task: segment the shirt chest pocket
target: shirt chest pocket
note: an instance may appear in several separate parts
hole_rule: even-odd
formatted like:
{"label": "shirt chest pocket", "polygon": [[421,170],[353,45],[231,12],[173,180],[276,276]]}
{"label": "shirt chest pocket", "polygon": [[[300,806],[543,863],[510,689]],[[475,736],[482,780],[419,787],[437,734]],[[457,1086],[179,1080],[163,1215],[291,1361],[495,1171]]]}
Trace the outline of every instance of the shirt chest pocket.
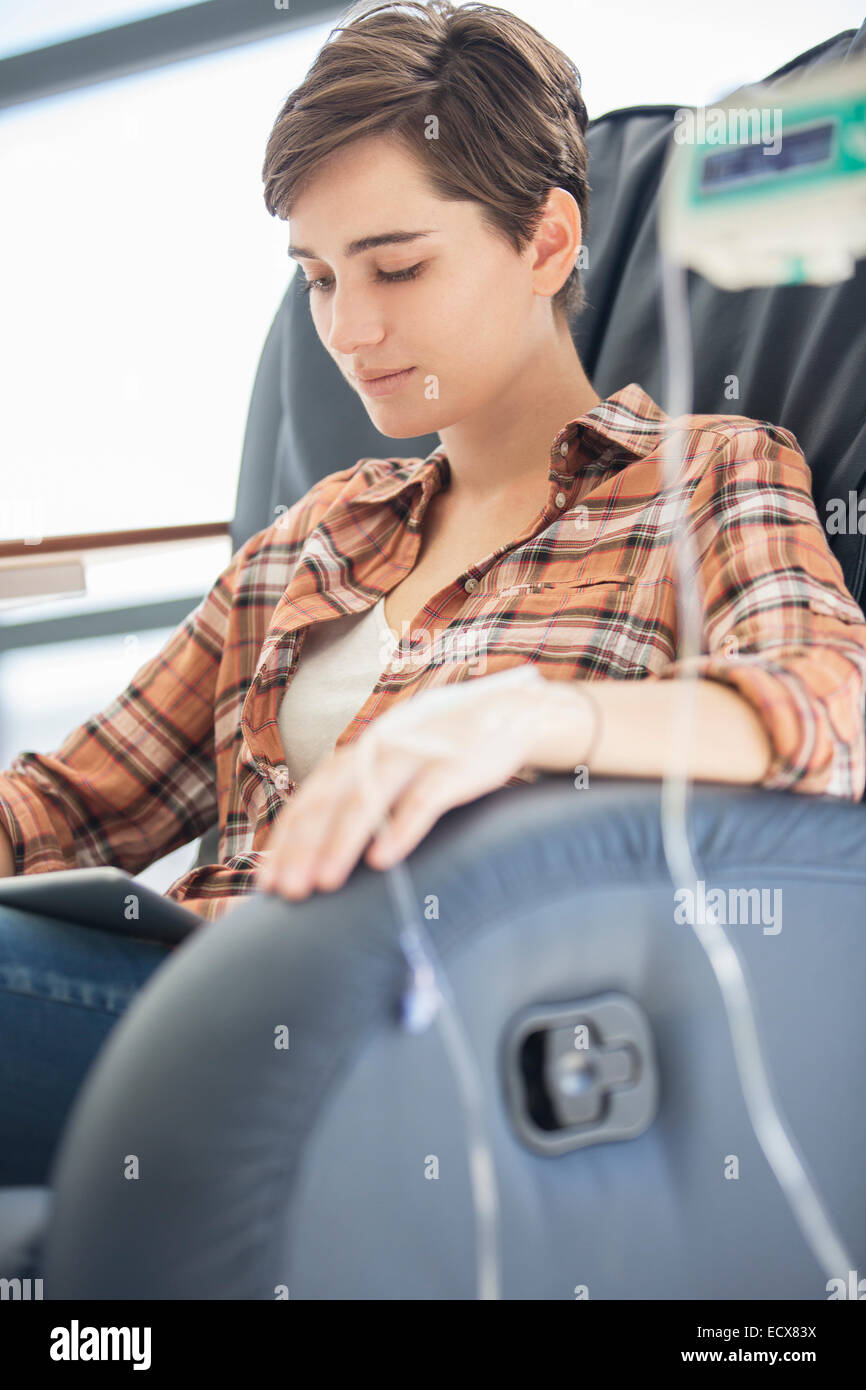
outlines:
{"label": "shirt chest pocket", "polygon": [[492,636],[508,632],[532,642],[535,633],[541,634],[560,622],[571,628],[581,618],[592,627],[594,615],[616,613],[628,609],[635,589],[634,579],[605,576],[591,578],[525,582],[478,589],[461,608],[459,623],[488,630]]}
{"label": "shirt chest pocket", "polygon": [[520,584],[498,586],[487,591],[479,591],[477,597],[484,600],[505,602],[540,597],[557,602],[561,600],[567,602],[572,598],[578,599],[585,594],[590,602],[595,602],[606,595],[610,597],[626,594],[636,585],[634,577],[597,576],[583,579],[572,578],[548,581],[542,580]]}
{"label": "shirt chest pocket", "polygon": [[526,603],[537,602],[551,623],[561,630],[572,630],[576,627],[591,630],[600,624],[610,629],[634,609],[636,586],[632,578],[598,576],[589,578],[545,582],[538,593],[527,595]]}
{"label": "shirt chest pocket", "polygon": [[615,676],[645,675],[672,660],[674,633],[668,633],[656,609],[659,594],[656,585],[639,583],[632,577],[598,575],[590,577],[510,584],[477,593],[464,610],[463,619],[488,652],[519,654],[525,659],[547,656],[557,662],[573,662],[576,671],[590,669],[596,674]]}

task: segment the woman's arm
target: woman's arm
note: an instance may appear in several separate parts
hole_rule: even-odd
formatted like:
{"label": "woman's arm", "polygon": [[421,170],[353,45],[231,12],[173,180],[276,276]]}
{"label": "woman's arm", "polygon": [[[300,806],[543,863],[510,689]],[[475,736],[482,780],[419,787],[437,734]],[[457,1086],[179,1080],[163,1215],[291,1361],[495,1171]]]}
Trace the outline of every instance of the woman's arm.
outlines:
{"label": "woman's arm", "polygon": [[197,608],[180,623],[156,655],[140,666],[123,692],[72,730],[54,752],[23,751],[0,774],[0,875],[8,876],[113,864],[134,874],[202,832],[216,818],[218,806],[214,766],[214,701],[223,640],[245,551],[238,550]]}
{"label": "woman's arm", "polygon": [[[726,686],[751,707],[770,741],[770,761],[759,780],[768,788],[861,800],[866,782],[866,619],[850,591],[815,508],[810,470],[794,437],[780,427],[749,421],[734,426],[708,458],[700,454],[699,470],[689,499],[688,524],[693,536],[702,623],[701,654],[685,659],[680,652],[654,675],[663,686],[685,679]],[[753,782],[759,756],[747,713],[708,688],[700,697],[707,712],[694,726],[690,753],[697,776]],[[633,689],[603,694],[605,701],[646,701],[647,717],[664,696],[652,677]],[[610,705],[617,747],[607,754],[617,760],[626,736],[618,702]],[[648,757],[649,728],[638,714],[632,734],[638,753]],[[677,706],[675,689],[667,697]]]}
{"label": "woman's arm", "polygon": [[[547,680],[527,666],[420,693],[373,722],[358,739],[321,761],[279,814],[257,875],[258,888],[296,898],[318,887],[331,891],[343,883],[365,846],[369,866],[380,869],[409,853],[444,811],[501,786],[515,770],[562,771],[585,767],[602,774],[661,777],[670,748],[671,719],[682,720],[677,700],[684,692],[670,681],[593,681],[591,699],[582,682]],[[739,694],[717,681],[692,681],[697,699],[693,725],[691,775],[706,780],[753,782],[761,779],[770,759],[769,743],[758,716]],[[600,729],[592,703],[597,699],[603,722]]]}
{"label": "woman's arm", "polygon": [[[584,692],[583,683],[548,681],[538,713],[537,741],[529,765],[544,771],[564,771],[586,766],[590,774],[655,778],[662,776],[672,756],[672,721],[679,721],[686,691],[679,690],[679,682],[597,680]],[[693,779],[748,784],[761,783],[769,767],[772,751],[766,730],[754,707],[732,688],[716,680],[688,680],[694,695],[689,756],[684,769]],[[598,720],[589,720],[588,695],[598,708]]]}

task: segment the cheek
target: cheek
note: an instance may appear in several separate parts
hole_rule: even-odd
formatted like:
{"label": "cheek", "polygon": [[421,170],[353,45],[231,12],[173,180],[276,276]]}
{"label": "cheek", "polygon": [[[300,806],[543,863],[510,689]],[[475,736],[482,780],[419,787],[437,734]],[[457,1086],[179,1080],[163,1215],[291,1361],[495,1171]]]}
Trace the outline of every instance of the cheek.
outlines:
{"label": "cheek", "polygon": [[520,356],[525,327],[510,302],[503,302],[502,295],[492,291],[474,298],[454,338],[456,356],[459,360],[459,371],[466,384],[478,388],[496,389],[511,377]]}
{"label": "cheek", "polygon": [[330,314],[326,301],[326,297],[311,292],[309,297],[311,317],[318,336],[324,347],[327,345],[327,337],[330,325]]}

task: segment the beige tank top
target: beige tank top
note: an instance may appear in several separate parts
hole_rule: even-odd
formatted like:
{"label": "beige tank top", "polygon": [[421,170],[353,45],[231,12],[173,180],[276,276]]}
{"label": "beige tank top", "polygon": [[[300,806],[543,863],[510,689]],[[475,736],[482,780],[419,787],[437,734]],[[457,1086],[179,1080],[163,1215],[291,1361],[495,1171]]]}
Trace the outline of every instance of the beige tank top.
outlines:
{"label": "beige tank top", "polygon": [[398,640],[384,617],[384,596],[363,614],[350,614],[316,625],[307,633],[298,668],[279,706],[278,727],[290,778],[299,784],[323,757],[333,751],[338,736],[361,707],[390,659]]}

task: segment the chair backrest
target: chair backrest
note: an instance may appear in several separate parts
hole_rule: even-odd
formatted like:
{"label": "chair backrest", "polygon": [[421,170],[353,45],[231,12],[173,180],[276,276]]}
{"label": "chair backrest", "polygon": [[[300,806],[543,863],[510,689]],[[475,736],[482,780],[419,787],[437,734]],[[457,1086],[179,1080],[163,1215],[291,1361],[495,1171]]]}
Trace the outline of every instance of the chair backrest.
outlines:
{"label": "chair backrest", "polygon": [[[694,363],[694,412],[735,414],[780,424],[793,432],[811,468],[816,507],[826,526],[828,499],[863,496],[866,477],[866,260],[858,261],[854,278],[831,286],[783,286],[726,292],[690,270],[688,280]],[[658,194],[664,158],[678,106],[636,106],[608,113],[591,122],[587,133],[591,195],[587,232],[586,307],[573,326],[574,341],[594,387],[602,397],[635,380],[664,408],[657,238]],[[424,456],[440,443],[437,435],[395,440],[380,434],[320,343],[307,304],[292,281],[280,305],[264,347],[251,399],[233,527],[234,549],[275,519],[278,505],[291,505],[319,479],[366,456]],[[796,58],[764,80],[772,84],[791,73],[866,53],[866,22],[859,31],[848,30]],[[850,533],[828,536],[852,594],[863,605],[866,568],[866,534]],[[725,396],[731,375],[739,380],[739,398]]]}

